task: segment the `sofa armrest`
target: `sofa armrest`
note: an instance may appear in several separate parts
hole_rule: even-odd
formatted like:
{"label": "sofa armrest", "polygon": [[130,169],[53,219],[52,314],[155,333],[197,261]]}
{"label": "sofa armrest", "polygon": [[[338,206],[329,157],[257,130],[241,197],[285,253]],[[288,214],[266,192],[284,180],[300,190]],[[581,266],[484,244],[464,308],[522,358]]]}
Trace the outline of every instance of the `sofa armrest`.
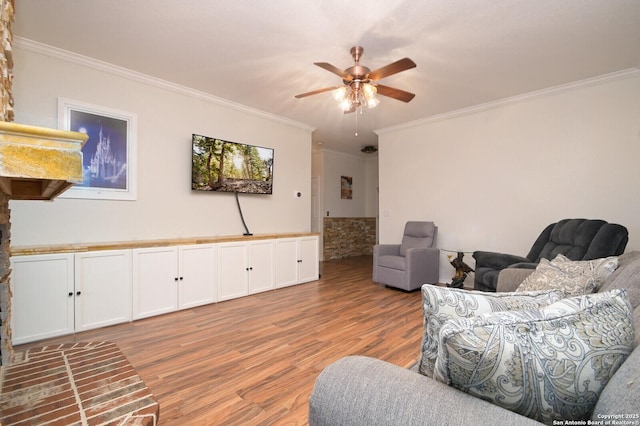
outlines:
{"label": "sofa armrest", "polygon": [[510,268],[524,269],[528,269],[532,270],[537,268],[538,264],[539,263],[527,262],[518,262],[520,263],[515,263],[508,266]]}
{"label": "sofa armrest", "polygon": [[400,244],[378,244],[373,246],[373,271],[372,275],[373,277],[373,281],[377,282],[379,281],[378,270],[379,267],[378,260],[380,256],[391,255],[399,256],[400,250]]}
{"label": "sofa armrest", "polygon": [[476,268],[483,267],[487,267],[498,270],[503,269],[515,263],[530,262],[528,259],[520,256],[510,254],[482,251],[475,251],[472,255],[476,262]]}
{"label": "sofa armrest", "polygon": [[400,254],[400,244],[378,244],[374,245],[373,252],[374,257],[385,255],[396,255],[396,256]]}
{"label": "sofa armrest", "polygon": [[316,426],[419,426],[429,424],[441,426],[451,425],[494,424],[499,419],[499,424],[522,425],[541,425],[539,423],[462,392],[422,375],[389,363],[377,359],[360,356],[351,356],[339,360],[325,368],[318,377],[309,401],[309,426]]}
{"label": "sofa armrest", "polygon": [[535,271],[533,269],[508,268],[501,270],[498,276],[496,290],[498,292],[511,292],[515,291],[525,278]]}
{"label": "sofa armrest", "polygon": [[429,284],[437,284],[439,280],[439,272],[440,250],[439,248],[432,247],[430,248],[414,248],[406,250],[406,270],[411,272],[412,276],[421,277],[423,282],[420,283],[420,285],[428,283]]}

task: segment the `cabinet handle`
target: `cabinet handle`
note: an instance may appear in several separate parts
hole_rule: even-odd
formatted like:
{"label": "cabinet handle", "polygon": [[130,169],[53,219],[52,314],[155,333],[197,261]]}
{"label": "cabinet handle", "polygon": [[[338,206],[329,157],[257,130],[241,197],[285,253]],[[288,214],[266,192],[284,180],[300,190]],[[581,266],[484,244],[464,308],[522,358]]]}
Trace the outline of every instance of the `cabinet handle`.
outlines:
{"label": "cabinet handle", "polygon": [[78,296],[82,295],[81,294],[81,291],[77,291],[76,294]]}
{"label": "cabinet handle", "polygon": [[297,260],[298,263],[302,263],[302,260]]}
{"label": "cabinet handle", "polygon": [[69,292],[68,295],[70,297],[74,296],[73,295],[73,292]]}
{"label": "cabinet handle", "polygon": [[182,275],[180,278],[179,276],[179,280],[182,281],[183,279]]}
{"label": "cabinet handle", "polygon": [[177,282],[178,281],[178,277],[175,277],[174,280],[175,281]]}

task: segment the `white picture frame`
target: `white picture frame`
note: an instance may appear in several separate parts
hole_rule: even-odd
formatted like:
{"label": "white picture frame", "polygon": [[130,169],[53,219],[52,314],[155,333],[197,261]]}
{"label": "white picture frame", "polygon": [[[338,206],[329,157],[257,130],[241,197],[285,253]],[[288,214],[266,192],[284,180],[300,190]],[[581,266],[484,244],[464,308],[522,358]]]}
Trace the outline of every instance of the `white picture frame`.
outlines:
{"label": "white picture frame", "polygon": [[88,134],[89,138],[83,147],[83,172],[84,182],[73,186],[58,197],[62,198],[99,199],[120,200],[136,200],[137,193],[136,186],[137,158],[137,114],[63,98],[58,98],[58,120],[60,129],[83,132]]}

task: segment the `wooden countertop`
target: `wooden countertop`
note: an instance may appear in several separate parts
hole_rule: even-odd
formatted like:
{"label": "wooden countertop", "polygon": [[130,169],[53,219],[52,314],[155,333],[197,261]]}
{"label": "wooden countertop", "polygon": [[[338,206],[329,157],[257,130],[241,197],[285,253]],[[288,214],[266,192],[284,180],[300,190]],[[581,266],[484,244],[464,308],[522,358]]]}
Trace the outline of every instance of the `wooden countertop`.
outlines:
{"label": "wooden countertop", "polygon": [[258,234],[250,236],[239,235],[179,238],[169,239],[145,240],[140,240],[112,242],[69,244],[49,245],[21,246],[11,246],[11,256],[45,254],[68,253],[96,251],[160,247],[178,245],[187,245],[208,244],[271,239],[296,238],[310,236],[319,236],[319,233],[282,233],[278,234]]}

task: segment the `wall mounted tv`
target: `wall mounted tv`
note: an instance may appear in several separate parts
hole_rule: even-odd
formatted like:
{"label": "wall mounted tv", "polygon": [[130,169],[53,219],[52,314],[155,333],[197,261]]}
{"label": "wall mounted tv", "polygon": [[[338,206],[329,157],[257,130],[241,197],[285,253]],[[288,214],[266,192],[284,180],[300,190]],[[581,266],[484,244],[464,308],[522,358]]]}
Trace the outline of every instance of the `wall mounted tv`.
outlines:
{"label": "wall mounted tv", "polygon": [[200,135],[192,134],[192,190],[201,191],[260,194],[272,194],[274,149],[232,142]]}

